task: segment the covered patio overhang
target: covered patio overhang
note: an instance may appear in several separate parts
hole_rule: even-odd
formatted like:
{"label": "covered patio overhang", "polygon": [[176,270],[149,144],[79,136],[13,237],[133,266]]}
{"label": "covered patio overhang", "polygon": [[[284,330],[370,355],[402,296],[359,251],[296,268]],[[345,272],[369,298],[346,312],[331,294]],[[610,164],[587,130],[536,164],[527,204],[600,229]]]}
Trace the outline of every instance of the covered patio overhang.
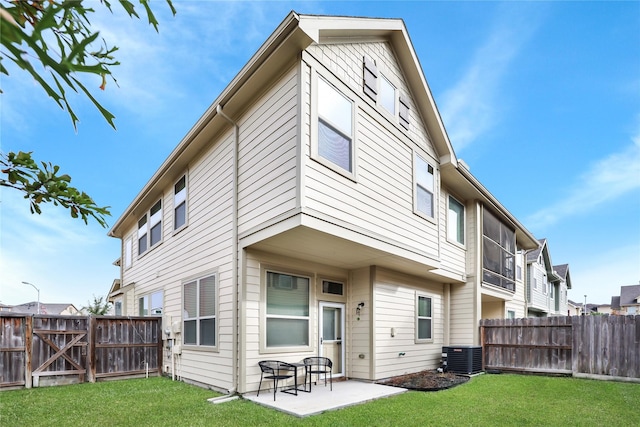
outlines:
{"label": "covered patio overhang", "polygon": [[319,263],[348,270],[352,270],[372,266],[380,267],[440,282],[465,284],[466,277],[443,270],[438,259],[410,247],[405,246],[389,238],[362,233],[349,228],[329,223],[299,212],[287,219],[240,237],[241,248],[261,251],[286,257]]}

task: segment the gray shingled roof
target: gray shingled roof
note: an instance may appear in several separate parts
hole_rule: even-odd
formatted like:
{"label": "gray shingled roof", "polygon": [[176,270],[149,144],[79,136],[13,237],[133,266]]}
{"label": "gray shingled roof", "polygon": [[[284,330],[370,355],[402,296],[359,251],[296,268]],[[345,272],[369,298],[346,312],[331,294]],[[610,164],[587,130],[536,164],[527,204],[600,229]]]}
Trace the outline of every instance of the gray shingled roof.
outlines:
{"label": "gray shingled roof", "polygon": [[553,267],[555,272],[564,280],[566,281],[566,277],[568,269],[568,264],[563,264],[561,265],[557,265]]}
{"label": "gray shingled roof", "polygon": [[[58,315],[69,307],[73,305],[69,303],[65,304],[49,303],[42,303],[41,301],[40,305],[42,314],[47,314]],[[37,314],[37,301],[30,302],[18,305],[12,306],[11,311],[17,313]]]}
{"label": "gray shingled roof", "polygon": [[640,304],[640,300],[638,300],[640,297],[640,285],[632,285],[628,286],[621,286],[620,291],[620,305],[633,305]]}
{"label": "gray shingled roof", "polygon": [[614,310],[618,310],[621,308],[620,305],[620,296],[612,296],[611,301],[611,308]]}
{"label": "gray shingled roof", "polygon": [[546,238],[542,238],[544,239],[537,239],[540,244],[539,248],[529,252],[527,252],[526,256],[526,260],[529,264],[529,262],[533,262],[537,260],[541,252],[546,244]]}

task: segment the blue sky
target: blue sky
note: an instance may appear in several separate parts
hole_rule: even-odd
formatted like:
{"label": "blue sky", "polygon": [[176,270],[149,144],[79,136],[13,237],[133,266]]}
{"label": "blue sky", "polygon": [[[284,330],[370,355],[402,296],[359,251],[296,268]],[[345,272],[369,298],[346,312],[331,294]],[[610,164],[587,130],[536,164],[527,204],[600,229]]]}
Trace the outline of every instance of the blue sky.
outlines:
{"label": "blue sky", "polygon": [[[109,82],[105,91],[98,94],[99,79],[85,81],[116,118],[117,131],[112,130],[85,98],[74,97],[72,103],[81,120],[76,134],[67,115],[29,77],[15,70],[1,81],[0,137],[3,151],[34,151],[34,157],[57,164],[73,178],[72,184],[90,194],[98,204],[111,206],[111,226],[180,140],[291,9],[301,13],[403,18],[457,155],[469,165],[474,175],[538,238],[547,238],[553,264],[569,264],[574,287],[568,297],[577,302],[608,303],[622,286],[640,282],[640,2],[234,2],[174,1],[178,14],[172,18],[162,1],[153,1],[161,26],[158,34],[143,21],[133,21],[118,13],[98,13],[93,21],[105,39],[120,47],[118,58],[122,64],[113,70],[119,85]],[[1,189],[0,302],[13,305],[36,300],[36,290],[20,282],[27,281],[38,286],[42,303],[72,303],[80,308],[95,296],[105,296],[120,271],[112,264],[119,256],[120,244],[95,222],[85,225],[60,208],[46,205],[42,215],[30,215],[28,204],[15,192]]]}

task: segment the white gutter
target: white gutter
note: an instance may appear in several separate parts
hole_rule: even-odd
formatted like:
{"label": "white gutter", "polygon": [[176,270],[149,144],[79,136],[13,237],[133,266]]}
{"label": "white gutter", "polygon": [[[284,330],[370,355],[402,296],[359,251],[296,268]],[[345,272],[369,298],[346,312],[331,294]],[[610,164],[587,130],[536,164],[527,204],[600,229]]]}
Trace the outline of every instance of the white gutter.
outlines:
{"label": "white gutter", "polygon": [[239,298],[239,279],[238,268],[239,264],[238,257],[239,246],[238,237],[238,167],[239,145],[239,125],[224,113],[221,104],[216,105],[216,113],[232,125],[234,130],[234,147],[232,156],[233,170],[232,185],[233,189],[232,202],[232,242],[233,240],[232,249],[233,253],[232,260],[232,285],[235,290],[234,297],[232,303],[232,310],[234,314],[232,317],[232,332],[233,336],[232,343],[232,351],[233,355],[232,360],[232,387],[229,391],[229,394],[235,394],[238,386],[239,342],[238,326],[239,324],[238,314]]}

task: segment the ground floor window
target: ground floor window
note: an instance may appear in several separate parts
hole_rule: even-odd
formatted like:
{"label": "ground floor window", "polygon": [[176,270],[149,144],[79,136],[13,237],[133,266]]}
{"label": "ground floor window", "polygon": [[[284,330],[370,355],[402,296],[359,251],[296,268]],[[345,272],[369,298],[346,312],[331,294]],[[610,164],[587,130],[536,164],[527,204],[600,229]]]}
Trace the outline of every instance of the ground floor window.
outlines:
{"label": "ground floor window", "polygon": [[158,291],[150,294],[145,295],[139,298],[138,302],[139,316],[161,316],[163,312],[163,291]]}
{"label": "ground floor window", "polygon": [[216,295],[216,274],[188,282],[183,285],[183,297],[184,321],[183,339],[185,345],[212,346],[216,346],[216,320],[217,316]]}
{"label": "ground floor window", "polygon": [[266,347],[277,347],[310,346],[309,333],[310,278],[281,273],[266,271]]}
{"label": "ground floor window", "polygon": [[427,296],[417,295],[416,326],[416,340],[431,340],[433,337],[432,298]]}

